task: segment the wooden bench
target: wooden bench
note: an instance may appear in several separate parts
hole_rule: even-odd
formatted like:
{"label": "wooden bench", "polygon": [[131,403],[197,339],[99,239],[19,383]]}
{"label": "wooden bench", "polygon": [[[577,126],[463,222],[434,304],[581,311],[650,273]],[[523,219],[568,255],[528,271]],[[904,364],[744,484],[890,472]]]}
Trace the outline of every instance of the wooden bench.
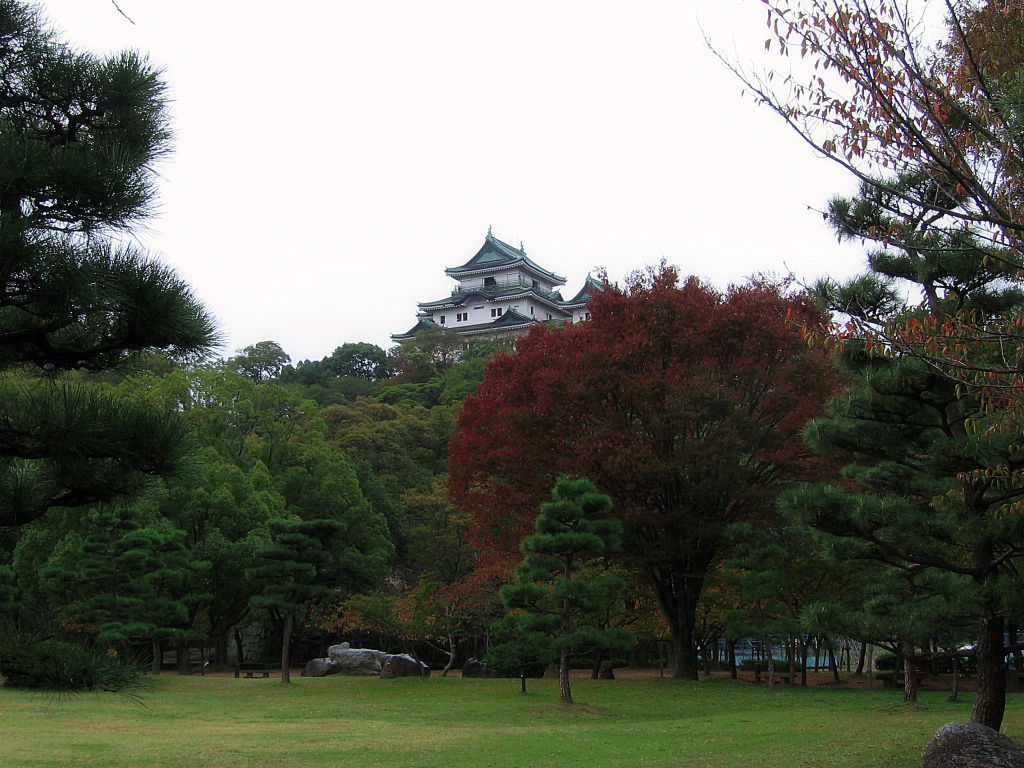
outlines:
{"label": "wooden bench", "polygon": [[[265,678],[270,678],[270,671],[251,671],[245,671],[244,678],[248,679]],[[235,677],[239,679],[240,675],[239,670],[235,670]]]}

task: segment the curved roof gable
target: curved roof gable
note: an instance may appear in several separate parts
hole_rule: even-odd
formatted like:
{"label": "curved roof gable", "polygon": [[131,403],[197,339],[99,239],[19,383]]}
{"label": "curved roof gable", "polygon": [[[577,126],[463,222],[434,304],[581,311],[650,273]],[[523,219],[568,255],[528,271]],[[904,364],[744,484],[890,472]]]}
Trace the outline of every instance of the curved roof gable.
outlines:
{"label": "curved roof gable", "polygon": [[603,289],[604,284],[592,276],[588,275],[582,288],[574,298],[562,302],[562,306],[568,307],[573,306],[583,307],[595,293]]}
{"label": "curved roof gable", "polygon": [[541,267],[528,258],[524,250],[510,245],[493,236],[489,230],[483,245],[471,259],[461,266],[445,268],[445,273],[452,277],[459,278],[482,272],[490,272],[503,268],[508,268],[521,264],[531,271],[555,285],[563,285],[566,279]]}

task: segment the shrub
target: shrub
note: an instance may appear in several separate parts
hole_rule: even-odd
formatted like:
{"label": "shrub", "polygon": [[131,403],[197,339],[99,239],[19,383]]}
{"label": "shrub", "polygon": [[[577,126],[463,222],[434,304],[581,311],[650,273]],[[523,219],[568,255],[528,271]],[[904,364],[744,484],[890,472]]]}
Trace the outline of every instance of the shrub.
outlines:
{"label": "shrub", "polygon": [[5,678],[5,686],[63,692],[90,690],[111,691],[134,695],[143,684],[143,665],[131,658],[124,658],[112,649],[70,642],[39,634],[14,631],[0,636],[0,672]]}

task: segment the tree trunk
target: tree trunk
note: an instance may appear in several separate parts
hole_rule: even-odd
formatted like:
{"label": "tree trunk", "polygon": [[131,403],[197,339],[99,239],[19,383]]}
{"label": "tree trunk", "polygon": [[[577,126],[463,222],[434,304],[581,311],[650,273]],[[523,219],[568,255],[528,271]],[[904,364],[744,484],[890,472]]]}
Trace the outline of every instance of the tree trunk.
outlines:
{"label": "tree trunk", "polygon": [[236,646],[235,675],[237,677],[244,660],[243,657],[243,641],[241,629],[237,627],[235,627],[233,634]]}
{"label": "tree trunk", "polygon": [[917,671],[916,666],[912,660],[908,656],[904,658],[904,702],[909,703],[916,702],[918,690],[917,681]]}
{"label": "tree trunk", "polygon": [[957,658],[954,654],[951,658],[952,676],[953,676],[951,693],[947,701],[953,702],[957,701],[959,692],[960,684],[959,664]]}
{"label": "tree trunk", "polygon": [[673,677],[677,679],[685,679],[698,680],[698,659],[696,649],[693,642],[692,631],[683,631],[683,637],[677,636],[673,638],[673,647],[675,658],[675,665],[673,673]]}
{"label": "tree trunk", "polygon": [[566,704],[572,704],[573,702],[570,685],[569,674],[569,652],[568,648],[562,648],[560,653],[559,674],[559,691],[561,701]]}
{"label": "tree trunk", "polygon": [[873,687],[873,654],[874,646],[870,644],[867,644],[866,663],[869,688]]}
{"label": "tree trunk", "polygon": [[186,638],[178,641],[176,646],[177,660],[177,669],[179,675],[190,675],[192,672],[190,657],[190,642]]}
{"label": "tree trunk", "polygon": [[835,684],[840,682],[840,676],[835,654],[833,640],[829,637],[827,650],[829,665]]}
{"label": "tree trunk", "polygon": [[854,672],[854,676],[859,677],[863,675],[866,658],[867,643],[861,642],[857,666]]}
{"label": "tree trunk", "polygon": [[697,607],[702,590],[706,571],[709,566],[714,549],[687,558],[664,572],[651,568],[645,571],[664,619],[672,635],[673,648],[675,656],[673,676],[678,679],[698,680],[699,666],[695,634]]}
{"label": "tree trunk", "polygon": [[977,665],[977,693],[974,707],[971,716],[971,722],[979,723],[1000,731],[1005,709],[1005,692],[1006,686],[1005,671],[1004,621],[990,605],[980,618],[978,642],[975,649]]}
{"label": "tree trunk", "polygon": [[735,640],[731,639],[727,639],[727,654],[731,680],[732,679],[737,679],[738,674],[737,669],[735,650]]}
{"label": "tree trunk", "polygon": [[160,640],[154,636],[151,641],[152,662],[151,667],[151,674],[155,675],[159,675],[161,671],[162,661],[162,648]]}
{"label": "tree trunk", "polygon": [[294,615],[294,611],[290,610],[286,610],[283,620],[282,635],[281,658],[281,683],[290,683],[290,645]]}
{"label": "tree trunk", "polygon": [[213,666],[215,670],[222,671],[227,668],[227,651],[230,635],[230,630],[213,633]]}
{"label": "tree trunk", "polygon": [[769,653],[768,651],[768,685],[767,683],[768,690],[773,690],[775,685],[775,672],[774,655],[772,652],[770,642],[768,644]]}
{"label": "tree trunk", "polygon": [[446,677],[449,671],[453,668],[457,649],[457,644],[453,635],[448,635],[448,659],[446,664],[439,675],[442,677]]}
{"label": "tree trunk", "polygon": [[807,670],[809,645],[807,641],[801,638],[802,661],[801,670],[801,680],[800,684],[803,688],[807,686]]}

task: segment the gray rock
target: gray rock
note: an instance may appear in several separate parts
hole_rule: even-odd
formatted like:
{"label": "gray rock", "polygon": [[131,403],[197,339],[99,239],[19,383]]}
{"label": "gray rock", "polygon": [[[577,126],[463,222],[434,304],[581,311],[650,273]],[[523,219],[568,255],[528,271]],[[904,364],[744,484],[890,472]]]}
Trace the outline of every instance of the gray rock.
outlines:
{"label": "gray rock", "polygon": [[301,677],[321,677],[337,673],[341,671],[340,666],[337,662],[329,658],[316,658],[309,661],[303,669],[301,673]]}
{"label": "gray rock", "polygon": [[470,657],[463,666],[461,675],[465,678],[494,678],[501,677],[501,673],[492,667],[474,657]]}
{"label": "gray rock", "polygon": [[384,658],[387,654],[381,651],[372,649],[350,648],[348,643],[343,642],[328,649],[328,657],[339,665],[339,673],[358,676],[366,676],[379,675]]}
{"label": "gray rock", "polygon": [[1024,768],[1024,749],[1007,737],[986,726],[974,723],[949,723],[940,728],[925,749],[922,761],[923,768]]}
{"label": "gray rock", "polygon": [[407,654],[387,654],[383,659],[379,677],[386,679],[390,679],[399,677],[416,676],[429,677],[431,671],[427,665],[417,661]]}

